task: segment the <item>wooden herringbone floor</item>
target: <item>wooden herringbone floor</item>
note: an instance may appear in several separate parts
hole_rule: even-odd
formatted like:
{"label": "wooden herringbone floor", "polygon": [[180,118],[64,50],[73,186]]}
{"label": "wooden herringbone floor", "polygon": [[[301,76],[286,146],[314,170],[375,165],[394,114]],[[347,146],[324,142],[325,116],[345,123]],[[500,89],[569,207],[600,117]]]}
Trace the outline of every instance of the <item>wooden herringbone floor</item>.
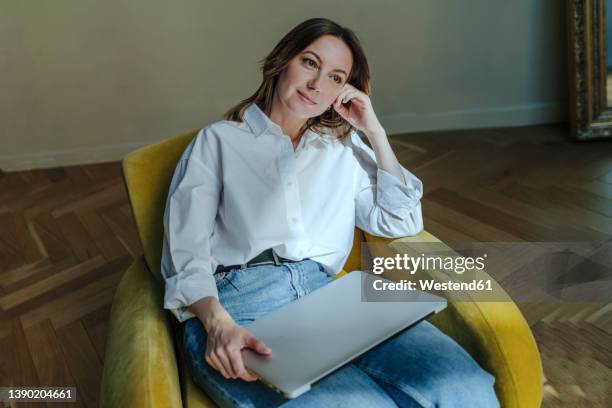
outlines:
{"label": "wooden herringbone floor", "polygon": [[[124,270],[141,251],[120,173],[120,163],[102,164],[0,174],[0,351],[0,385],[69,385],[77,387],[79,402],[70,406],[97,406],[110,305],[115,288]],[[576,144],[565,141],[566,125],[549,125],[528,127],[437,132],[392,136],[392,145],[400,161],[424,182],[423,208],[426,229],[443,240],[459,242],[474,241],[579,241],[604,242],[612,240],[612,141]],[[612,401],[612,302],[594,304],[519,304],[533,330],[541,352],[546,379],[543,407],[604,407]]]}
{"label": "wooden herringbone floor", "polygon": [[119,162],[113,163],[42,170],[6,173],[0,179],[0,313],[0,386],[18,385],[41,386],[77,386],[77,402],[66,406],[97,406],[111,301],[116,287],[125,269],[141,251],[122,180]]}

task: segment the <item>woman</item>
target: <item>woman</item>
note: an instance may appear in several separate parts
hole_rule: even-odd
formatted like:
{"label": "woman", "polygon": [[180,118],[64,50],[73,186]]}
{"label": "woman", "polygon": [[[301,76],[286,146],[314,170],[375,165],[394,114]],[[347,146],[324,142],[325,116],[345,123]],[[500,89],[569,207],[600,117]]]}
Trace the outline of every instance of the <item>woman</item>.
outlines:
{"label": "woman", "polygon": [[[194,381],[221,406],[245,406],[450,407],[499,407],[493,388],[495,378],[481,368],[459,345],[428,322],[423,321],[389,342],[374,348],[313,385],[311,391],[289,401],[266,386],[244,367],[239,350],[248,347],[262,354],[274,353],[261,341],[250,334],[244,325],[329,283],[341,269],[352,246],[355,225],[376,236],[397,237],[418,234],[423,228],[421,209],[422,183],[398,162],[370,102],[369,68],[360,44],[352,32],[327,19],[309,19],[288,32],[263,63],[264,81],[256,93],[226,113],[226,119],[212,124],[201,130],[183,153],[172,180],[165,212],[162,270],[166,283],[164,304],[183,324],[183,351]],[[373,148],[369,148],[354,130],[363,131]]]}

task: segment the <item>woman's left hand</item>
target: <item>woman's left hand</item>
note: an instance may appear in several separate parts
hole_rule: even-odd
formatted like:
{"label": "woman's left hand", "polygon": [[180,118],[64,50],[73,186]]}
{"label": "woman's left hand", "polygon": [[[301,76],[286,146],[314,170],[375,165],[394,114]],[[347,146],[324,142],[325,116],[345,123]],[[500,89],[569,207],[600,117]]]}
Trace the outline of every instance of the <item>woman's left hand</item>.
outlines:
{"label": "woman's left hand", "polygon": [[[350,124],[354,127],[368,135],[384,131],[374,112],[369,96],[351,85],[347,83],[332,104],[333,108]],[[350,102],[349,106],[342,105]]]}

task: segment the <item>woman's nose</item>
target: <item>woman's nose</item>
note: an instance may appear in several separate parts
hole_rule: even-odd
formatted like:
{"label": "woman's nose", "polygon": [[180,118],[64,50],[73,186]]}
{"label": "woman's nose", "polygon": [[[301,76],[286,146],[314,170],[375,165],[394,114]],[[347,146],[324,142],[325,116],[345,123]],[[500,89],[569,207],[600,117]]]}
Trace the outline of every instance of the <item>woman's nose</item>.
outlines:
{"label": "woman's nose", "polygon": [[318,90],[317,84],[313,81],[310,81],[307,85],[309,90],[314,91]]}
{"label": "woman's nose", "polygon": [[314,90],[318,91],[319,89],[319,82],[320,76],[317,75],[309,80],[307,85],[310,90]]}

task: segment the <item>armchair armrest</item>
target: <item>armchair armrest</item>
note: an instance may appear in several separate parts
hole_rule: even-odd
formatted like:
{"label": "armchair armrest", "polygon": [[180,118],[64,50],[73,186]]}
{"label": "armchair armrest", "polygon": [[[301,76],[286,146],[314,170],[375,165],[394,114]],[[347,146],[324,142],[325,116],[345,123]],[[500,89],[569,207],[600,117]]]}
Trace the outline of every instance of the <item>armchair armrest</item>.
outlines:
{"label": "armchair armrest", "polygon": [[171,325],[163,308],[159,289],[152,275],[146,267],[142,259],[137,259],[126,271],[119,284],[113,300],[100,393],[100,407],[182,407],[181,395],[175,350]]}
{"label": "armchair armrest", "polygon": [[[486,370],[492,373],[496,379],[495,388],[502,407],[523,408],[539,407],[542,400],[544,379],[540,355],[531,330],[520,310],[499,284],[483,271],[482,275],[494,283],[496,293],[502,296],[500,301],[452,301],[453,295],[449,292],[447,309],[427,319],[433,324],[460,344]],[[390,239],[365,234],[372,257],[392,257],[396,254],[412,253],[422,243],[443,243],[427,231],[423,231],[416,236]],[[387,278],[396,280],[397,274]]]}

